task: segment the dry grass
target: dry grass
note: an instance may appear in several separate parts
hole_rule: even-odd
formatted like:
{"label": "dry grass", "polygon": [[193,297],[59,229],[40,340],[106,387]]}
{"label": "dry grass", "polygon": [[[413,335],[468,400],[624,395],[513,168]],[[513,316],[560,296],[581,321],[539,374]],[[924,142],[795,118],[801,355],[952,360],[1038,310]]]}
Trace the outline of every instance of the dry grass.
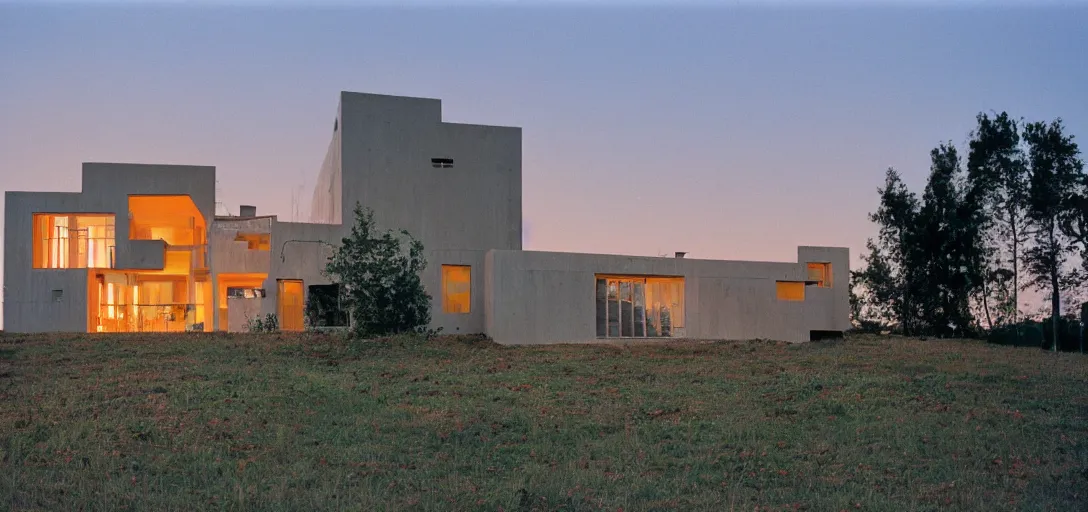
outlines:
{"label": "dry grass", "polygon": [[839,342],[793,345],[759,342],[505,348],[466,338],[348,343],[329,335],[4,336],[0,345],[0,506],[18,510],[675,510],[1084,510],[1088,501],[1088,357],[964,342],[858,337]]}

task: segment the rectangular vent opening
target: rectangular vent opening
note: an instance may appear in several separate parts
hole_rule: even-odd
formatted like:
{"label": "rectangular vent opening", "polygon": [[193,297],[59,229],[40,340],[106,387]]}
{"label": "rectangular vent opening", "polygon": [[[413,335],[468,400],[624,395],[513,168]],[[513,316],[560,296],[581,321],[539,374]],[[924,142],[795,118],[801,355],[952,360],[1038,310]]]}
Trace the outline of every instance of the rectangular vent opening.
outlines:
{"label": "rectangular vent opening", "polygon": [[433,168],[452,168],[454,163],[453,158],[432,158],[431,160]]}

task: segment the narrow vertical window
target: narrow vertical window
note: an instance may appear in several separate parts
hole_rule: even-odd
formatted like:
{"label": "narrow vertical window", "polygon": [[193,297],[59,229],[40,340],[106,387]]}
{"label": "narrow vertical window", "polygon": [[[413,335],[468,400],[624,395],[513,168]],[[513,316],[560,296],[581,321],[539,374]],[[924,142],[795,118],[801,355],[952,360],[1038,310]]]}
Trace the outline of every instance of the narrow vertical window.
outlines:
{"label": "narrow vertical window", "polygon": [[646,315],[645,306],[646,302],[645,291],[645,283],[640,280],[636,280],[632,283],[633,295],[633,313],[632,318],[634,327],[632,336],[641,338],[646,336]]}
{"label": "narrow vertical window", "polygon": [[442,265],[442,305],[444,313],[465,314],[470,313],[471,301],[471,267],[463,265]]}
{"label": "narrow vertical window", "polygon": [[285,331],[302,331],[304,327],[304,305],[305,301],[303,284],[302,280],[277,280],[278,285],[277,304],[279,329]]}
{"label": "narrow vertical window", "polygon": [[600,278],[596,280],[596,335],[599,337],[606,337],[607,333],[607,280]]}
{"label": "narrow vertical window", "polygon": [[608,280],[607,297],[608,337],[620,337],[620,319],[621,311],[619,305],[619,283],[615,280]]}

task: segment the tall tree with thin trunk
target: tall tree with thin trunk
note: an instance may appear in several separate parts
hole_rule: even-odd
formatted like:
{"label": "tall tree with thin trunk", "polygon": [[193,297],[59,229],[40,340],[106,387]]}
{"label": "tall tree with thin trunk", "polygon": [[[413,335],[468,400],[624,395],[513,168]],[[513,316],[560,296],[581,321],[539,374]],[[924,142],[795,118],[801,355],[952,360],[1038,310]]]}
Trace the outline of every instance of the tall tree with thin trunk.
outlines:
{"label": "tall tree with thin trunk", "polygon": [[860,256],[865,265],[861,269],[851,272],[851,306],[857,326],[863,330],[878,331],[893,327],[898,324],[902,327],[900,317],[903,313],[904,291],[899,276],[893,269],[891,259],[881,243],[870,238],[866,245],[868,253]]}
{"label": "tall tree with thin trunk", "polygon": [[[986,315],[990,315],[990,303],[993,299],[998,325],[1007,319],[1014,323],[1018,322],[1019,312],[1020,265],[1024,246],[1028,241],[1026,229],[1030,184],[1017,121],[1009,117],[1005,111],[991,117],[983,113],[976,115],[977,127],[970,140],[967,164],[967,201],[976,203],[981,210],[986,253],[985,281],[982,290],[982,300]],[[995,323],[991,318],[990,327]]]}
{"label": "tall tree with thin trunk", "polygon": [[925,313],[924,319],[925,331],[938,336],[960,336],[973,333],[977,325],[970,307],[971,302],[982,282],[983,248],[980,235],[982,214],[978,203],[964,192],[960,159],[956,148],[949,143],[941,145],[931,152],[931,170],[914,227],[913,242],[910,247],[916,275],[925,277],[917,282],[919,304]]}
{"label": "tall tree with thin trunk", "polygon": [[1076,248],[1062,228],[1077,214],[1074,207],[1077,189],[1083,182],[1084,165],[1079,156],[1079,149],[1072,136],[1064,134],[1062,122],[1058,119],[1048,124],[1040,122],[1028,124],[1024,130],[1030,173],[1029,205],[1027,218],[1034,244],[1025,254],[1025,261],[1035,287],[1049,292],[1051,301],[1051,318],[1053,326],[1053,350],[1059,350],[1059,340],[1062,287],[1077,281],[1077,272],[1070,272],[1067,263]]}
{"label": "tall tree with thin trunk", "polygon": [[868,244],[869,254],[863,258],[868,263],[866,270],[858,274],[858,283],[866,292],[866,299],[871,311],[888,323],[897,323],[904,333],[909,334],[916,332],[919,319],[917,284],[921,278],[916,270],[915,257],[917,252],[912,250],[914,227],[918,213],[918,202],[916,196],[910,192],[895,169],[890,168],[886,171],[884,187],[878,189],[880,204],[876,212],[870,214],[870,220],[879,226],[879,234],[876,240],[870,240]]}

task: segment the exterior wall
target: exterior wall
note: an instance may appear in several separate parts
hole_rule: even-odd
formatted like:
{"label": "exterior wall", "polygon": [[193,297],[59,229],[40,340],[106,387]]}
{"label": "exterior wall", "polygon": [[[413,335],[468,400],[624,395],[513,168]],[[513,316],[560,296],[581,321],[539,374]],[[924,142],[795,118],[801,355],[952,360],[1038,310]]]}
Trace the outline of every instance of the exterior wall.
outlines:
{"label": "exterior wall", "polygon": [[[522,249],[521,190],[521,128],[443,123],[440,100],[344,92],[341,96],[340,136],[343,188],[342,217],[350,226],[356,202],[372,209],[378,228],[406,229],[424,244],[428,265],[421,278],[432,299],[432,327],[447,333],[484,333],[484,257],[488,249]],[[468,314],[444,314],[441,299],[441,265],[470,265],[472,274],[472,303]],[[449,158],[454,160],[453,168],[434,168],[431,158]]]}
{"label": "exterior wall", "polygon": [[250,320],[263,316],[261,312],[264,300],[260,298],[247,299],[241,298],[228,298],[228,330],[230,332],[246,332]]}
{"label": "exterior wall", "polygon": [[[7,192],[5,196],[4,283],[4,308],[5,330],[13,332],[58,332],[87,330],[88,269],[33,269],[32,219],[34,213],[102,213],[115,215],[116,248],[115,253],[115,267],[119,269],[161,269],[163,265],[163,242],[156,241],[129,240],[128,195],[189,195],[210,225],[214,211],[215,167],[100,163],[85,163],[82,170],[83,180],[82,193]],[[53,289],[62,290],[62,302],[52,302]]]}
{"label": "exterior wall", "polygon": [[[239,233],[271,234],[274,217],[257,217],[255,218],[243,218],[215,219],[210,227],[209,244],[210,267],[213,271],[212,282],[213,297],[210,311],[216,312],[212,317],[214,330],[224,330],[219,313],[221,305],[220,286],[220,274],[269,274],[271,269],[271,251],[249,249],[247,242],[234,240]],[[246,319],[260,313],[262,306],[261,301],[246,300],[242,302],[228,300],[227,306],[228,312],[227,325],[232,332],[245,331]],[[240,321],[231,307],[236,305],[245,307]]]}
{"label": "exterior wall", "polygon": [[229,273],[262,273],[267,274],[270,270],[271,249],[267,251],[248,248],[247,242],[234,240],[239,233],[270,234],[273,218],[269,217],[247,219],[216,219],[212,225],[209,238],[211,266],[216,274]]}
{"label": "exterior wall", "polygon": [[828,288],[806,287],[805,324],[811,330],[844,332],[850,329],[849,275],[849,250],[843,248],[809,247],[803,246],[798,248],[798,262],[830,262],[832,266],[832,286]]}
{"label": "exterior wall", "polygon": [[[409,98],[344,92],[341,97],[341,140],[343,189],[342,218],[350,225],[356,202],[373,209],[377,226],[408,230],[431,251],[452,250],[521,249],[521,128],[441,123],[441,101],[433,99]],[[433,168],[431,158],[453,158],[453,168]]]}
{"label": "exterior wall", "polygon": [[[428,264],[421,277],[424,285],[432,298],[431,328],[441,328],[443,334],[483,334],[485,330],[485,278],[486,274],[485,265],[486,251],[462,251],[429,251],[425,254]],[[468,265],[471,269],[470,313],[443,313],[441,278],[441,268],[443,264],[450,265]]]}
{"label": "exterior wall", "polygon": [[833,282],[833,288],[806,287],[806,299],[802,302],[777,301],[775,280],[802,281],[807,277],[807,262],[831,262],[834,275],[849,276],[849,250],[841,248],[799,248],[799,263],[725,261],[523,251],[490,251],[486,257],[485,297],[486,333],[498,342],[506,344],[579,343],[596,341],[595,305],[595,280],[597,274],[610,274],[684,277],[685,283],[685,337],[699,339],[741,339],[764,338],[798,342],[808,341],[811,330],[847,330],[849,308],[847,286]]}
{"label": "exterior wall", "polygon": [[334,125],[333,135],[324,160],[318,174],[312,197],[310,223],[341,224],[343,219],[342,195],[341,156],[341,141],[339,125],[341,116],[338,108],[337,116]]}
{"label": "exterior wall", "polygon": [[213,222],[215,207],[215,167],[205,166],[155,165],[104,163],[84,163],[83,168],[83,190],[81,196],[87,212],[116,213],[116,269],[162,269],[162,243],[158,241],[129,241],[128,195],[189,195],[204,218],[207,226]]}
{"label": "exterior wall", "polygon": [[278,295],[277,280],[282,279],[298,279],[303,281],[304,291],[308,297],[308,285],[332,284],[323,274],[326,262],[333,252],[332,245],[339,245],[342,227],[338,225],[282,222],[273,220],[272,226],[270,268],[269,276],[264,285],[266,297],[262,305],[262,314],[277,314]]}

